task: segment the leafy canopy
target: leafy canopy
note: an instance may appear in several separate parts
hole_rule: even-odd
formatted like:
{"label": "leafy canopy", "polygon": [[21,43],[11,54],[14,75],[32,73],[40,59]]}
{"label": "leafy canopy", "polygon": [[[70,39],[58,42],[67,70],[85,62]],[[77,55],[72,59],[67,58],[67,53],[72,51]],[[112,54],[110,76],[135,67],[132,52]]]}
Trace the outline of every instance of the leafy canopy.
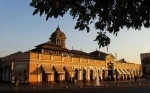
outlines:
{"label": "leafy canopy", "polygon": [[109,45],[110,43],[110,38],[106,35],[106,31],[107,32],[111,33],[117,36],[117,34],[123,27],[136,29],[140,30],[142,26],[149,28],[150,26],[150,0],[32,0],[31,4],[29,5],[35,8],[33,15],[37,14],[39,11],[40,15],[41,16],[44,12],[46,15],[46,20],[47,20],[52,17],[57,18],[58,16],[62,16],[69,11],[71,16],[73,17],[73,19],[77,18],[77,22],[75,26],[75,29],[83,30],[86,29],[88,33],[90,31],[89,24],[95,24],[95,28],[99,30],[98,34],[95,40],[93,41],[97,41],[99,45],[99,47],[104,47]]}

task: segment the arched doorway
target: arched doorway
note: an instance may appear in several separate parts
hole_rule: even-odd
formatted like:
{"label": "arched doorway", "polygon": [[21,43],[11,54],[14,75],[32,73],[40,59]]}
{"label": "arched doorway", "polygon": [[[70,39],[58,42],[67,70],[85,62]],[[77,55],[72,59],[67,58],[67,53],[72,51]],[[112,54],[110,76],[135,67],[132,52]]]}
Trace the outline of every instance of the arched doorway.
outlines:
{"label": "arched doorway", "polygon": [[139,74],[137,68],[136,71],[136,76],[139,77]]}
{"label": "arched doorway", "polygon": [[93,70],[90,70],[90,81],[93,81]]}
{"label": "arched doorway", "polygon": [[42,82],[44,83],[48,83],[48,74],[46,73],[45,72],[42,68]]}
{"label": "arched doorway", "polygon": [[102,73],[102,79],[105,80],[105,70],[103,68]]}
{"label": "arched doorway", "polygon": [[56,72],[54,72],[54,79],[55,83],[59,83],[60,81],[60,77],[58,73]]}
{"label": "arched doorway", "polygon": [[69,72],[65,72],[65,80],[67,83],[70,79],[70,73]]}
{"label": "arched doorway", "polygon": [[108,78],[109,76],[112,81],[113,78],[113,69],[112,65],[109,64],[108,67]]}
{"label": "arched doorway", "polygon": [[82,78],[83,76],[83,81],[86,80],[86,70],[83,69]]}
{"label": "arched doorway", "polygon": [[78,80],[78,71],[79,70],[75,69],[75,79]]}
{"label": "arched doorway", "polygon": [[134,78],[136,75],[135,71],[134,70],[133,72]]}

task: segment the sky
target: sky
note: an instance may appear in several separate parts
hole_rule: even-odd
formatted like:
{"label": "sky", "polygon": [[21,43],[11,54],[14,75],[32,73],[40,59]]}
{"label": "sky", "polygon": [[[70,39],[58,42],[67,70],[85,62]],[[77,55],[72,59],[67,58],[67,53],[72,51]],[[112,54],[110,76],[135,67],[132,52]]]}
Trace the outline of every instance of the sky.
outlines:
{"label": "sky", "polygon": [[[76,25],[76,20],[72,19],[72,18],[69,14],[69,13],[65,14],[64,17],[60,17],[56,19],[52,18],[47,21],[45,15],[39,16],[39,14],[38,14],[34,16],[32,14],[34,10],[35,9],[29,6],[31,0],[0,0],[0,57],[3,57],[16,52],[20,51],[24,52],[34,48],[37,45],[42,43],[47,42],[52,33],[57,29],[58,23],[62,32],[64,32],[67,38],[66,42],[66,46],[68,49],[72,49],[81,50],[87,52],[87,53],[97,50],[107,53],[107,49],[106,47],[102,48],[99,48],[98,44],[94,40],[96,37],[98,30],[95,29],[93,24],[90,25],[90,32],[88,33],[85,31],[79,31],[78,29],[74,29],[75,23]],[[149,52],[150,46],[150,33],[149,29],[143,28],[140,31],[131,29],[129,30],[125,29],[120,30],[117,37],[114,35],[107,33],[107,34],[111,39],[111,43],[108,48],[108,53],[110,53],[114,55],[117,54],[117,60],[123,58],[127,61],[133,63],[140,63],[140,53],[144,53]]]}

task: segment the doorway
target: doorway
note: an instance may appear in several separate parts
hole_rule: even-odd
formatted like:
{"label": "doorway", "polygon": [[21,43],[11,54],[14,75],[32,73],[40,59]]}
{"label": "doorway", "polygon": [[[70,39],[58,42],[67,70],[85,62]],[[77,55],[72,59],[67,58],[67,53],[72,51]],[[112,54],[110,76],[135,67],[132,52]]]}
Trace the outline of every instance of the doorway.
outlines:
{"label": "doorway", "polygon": [[68,82],[69,82],[70,78],[70,73],[69,72],[65,72],[65,81]]}
{"label": "doorway", "polygon": [[42,72],[42,82],[44,83],[48,83],[48,75],[49,74],[45,73],[44,69]]}
{"label": "doorway", "polygon": [[108,67],[108,78],[109,80],[113,80],[113,69],[112,65],[109,64]]}
{"label": "doorway", "polygon": [[56,72],[54,72],[54,79],[55,83],[59,83],[60,81],[60,75]]}
{"label": "doorway", "polygon": [[90,70],[90,81],[93,81],[93,70]]}
{"label": "doorway", "polygon": [[83,70],[83,75],[82,73],[83,81],[86,81],[86,70]]}
{"label": "doorway", "polygon": [[78,80],[78,71],[79,70],[75,69],[75,79]]}

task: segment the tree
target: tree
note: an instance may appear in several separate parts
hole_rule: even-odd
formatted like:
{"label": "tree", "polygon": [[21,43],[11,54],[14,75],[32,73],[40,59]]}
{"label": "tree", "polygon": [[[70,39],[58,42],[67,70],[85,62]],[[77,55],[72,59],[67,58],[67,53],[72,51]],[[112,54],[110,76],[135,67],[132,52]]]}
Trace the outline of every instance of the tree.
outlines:
{"label": "tree", "polygon": [[29,5],[35,8],[33,15],[37,14],[39,11],[40,15],[41,16],[45,11],[46,16],[46,20],[47,20],[52,17],[56,18],[59,16],[63,16],[66,12],[70,12],[70,14],[73,18],[73,19],[77,18],[77,22],[75,26],[75,29],[78,29],[82,31],[85,29],[86,29],[88,33],[90,31],[89,24],[95,24],[95,28],[99,30],[98,35],[97,35],[95,40],[93,41],[97,41],[99,45],[99,47],[104,47],[109,45],[110,43],[110,38],[106,35],[106,31],[107,32],[111,33],[117,36],[117,33],[122,29],[125,27],[128,29],[132,28],[136,30],[140,30],[142,26],[149,28],[150,26],[150,0],[32,0],[31,4]]}

